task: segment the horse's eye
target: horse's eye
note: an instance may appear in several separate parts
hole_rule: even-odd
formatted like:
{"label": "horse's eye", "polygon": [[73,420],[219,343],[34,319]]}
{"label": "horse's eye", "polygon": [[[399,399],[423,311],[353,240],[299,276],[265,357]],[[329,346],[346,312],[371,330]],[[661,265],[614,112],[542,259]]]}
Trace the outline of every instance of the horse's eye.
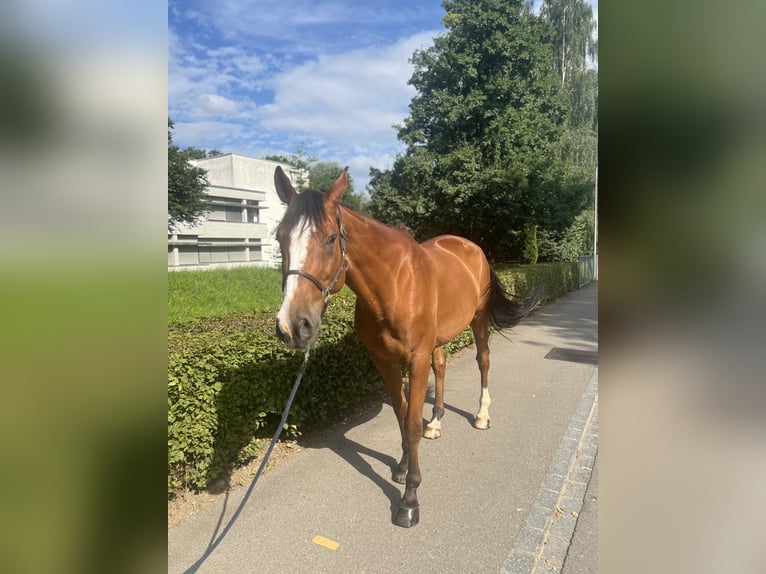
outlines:
{"label": "horse's eye", "polygon": [[337,234],[333,233],[334,234],[330,234],[327,239],[326,244],[329,245],[333,244],[336,240],[337,238]]}

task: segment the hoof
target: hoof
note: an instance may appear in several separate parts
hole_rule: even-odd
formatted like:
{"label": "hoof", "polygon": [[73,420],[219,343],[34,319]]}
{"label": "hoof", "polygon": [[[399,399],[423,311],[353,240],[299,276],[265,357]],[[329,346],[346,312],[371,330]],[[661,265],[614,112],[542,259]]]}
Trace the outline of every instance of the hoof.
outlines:
{"label": "hoof", "polygon": [[401,484],[405,484],[406,480],[407,470],[397,469],[394,473],[392,477],[392,480],[397,483]]}
{"label": "hoof", "polygon": [[489,429],[491,425],[489,418],[476,417],[474,421],[474,426],[476,429],[483,430]]}
{"label": "hoof", "polygon": [[395,514],[393,519],[393,523],[398,526],[405,528],[409,528],[415,525],[419,522],[419,506],[411,508],[407,508],[400,505]]}
{"label": "hoof", "polygon": [[429,439],[438,439],[441,435],[441,429],[429,427],[426,427],[422,437]]}

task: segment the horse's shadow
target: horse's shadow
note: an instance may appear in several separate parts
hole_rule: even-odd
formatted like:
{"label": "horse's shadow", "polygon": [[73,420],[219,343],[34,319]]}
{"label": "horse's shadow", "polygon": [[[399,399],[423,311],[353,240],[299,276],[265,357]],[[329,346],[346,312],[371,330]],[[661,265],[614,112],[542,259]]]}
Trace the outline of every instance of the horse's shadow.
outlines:
{"label": "horse's shadow", "polygon": [[[402,495],[401,486],[392,481],[392,476],[398,467],[398,459],[393,456],[379,452],[351,439],[347,435],[353,429],[369,422],[380,414],[384,403],[382,401],[341,431],[337,431],[315,442],[309,448],[328,449],[344,460],[353,468],[377,485],[390,501],[390,508],[392,515],[397,511]],[[445,409],[459,415],[472,425],[474,420],[474,415],[461,409],[445,403]],[[388,469],[385,475],[381,475],[370,463],[366,458],[373,458],[384,464]],[[432,405],[435,400],[430,395],[425,402]],[[430,420],[425,418],[421,421],[424,429]],[[395,417],[391,414],[391,425],[397,425]]]}
{"label": "horse's shadow", "polygon": [[[402,494],[398,485],[392,481],[391,477],[398,466],[398,460],[392,456],[381,453],[351,439],[347,435],[353,429],[370,421],[381,413],[383,404],[380,402],[359,418],[340,431],[336,431],[312,444],[310,448],[330,450],[344,460],[354,469],[377,485],[389,499],[392,515],[398,506]],[[381,462],[388,468],[388,472],[383,477],[368,461],[366,457],[373,458]],[[392,425],[397,423],[392,415]]]}
{"label": "horse's shadow", "polygon": [[[445,411],[450,411],[462,417],[472,426],[476,415],[451,405],[445,401],[444,405]],[[432,390],[429,386],[428,392],[425,403],[433,406],[435,402],[435,398],[433,395]],[[424,420],[424,429],[430,420]]]}

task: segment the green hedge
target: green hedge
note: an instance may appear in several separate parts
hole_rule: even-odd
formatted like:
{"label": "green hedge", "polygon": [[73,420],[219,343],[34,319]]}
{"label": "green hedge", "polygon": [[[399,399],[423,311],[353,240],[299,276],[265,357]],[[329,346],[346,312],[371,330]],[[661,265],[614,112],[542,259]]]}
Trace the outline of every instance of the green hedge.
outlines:
{"label": "green hedge", "polygon": [[568,262],[539,263],[534,265],[517,265],[499,264],[493,266],[499,277],[510,293],[520,297],[526,295],[533,287],[541,290],[541,304],[545,304],[578,287],[578,262]]}
{"label": "green hedge", "polygon": [[[258,450],[257,436],[270,436],[275,430],[302,360],[302,355],[290,353],[274,335],[275,310],[256,313],[239,313],[172,326],[169,330],[168,407],[168,435],[169,493],[180,487],[202,488],[236,464],[250,459]],[[288,436],[297,436],[304,425],[329,423],[364,405],[373,397],[382,396],[384,387],[364,347],[352,328],[354,295],[345,289],[333,301],[326,315],[312,359],[286,423]]]}
{"label": "green hedge", "polygon": [[[274,433],[303,357],[289,352],[274,335],[275,310],[254,313],[239,313],[170,326],[168,337],[169,354],[168,377],[168,495],[180,488],[204,488],[213,480],[254,456],[259,448],[258,437],[267,437]],[[312,359],[287,420],[287,436],[297,436],[306,426],[333,423],[384,395],[385,388],[364,347],[353,330],[354,294],[345,289],[333,299],[324,320]],[[496,266],[496,271],[510,292],[523,296],[535,285],[543,289],[543,303],[577,287],[577,264],[548,263],[528,266]],[[445,347],[449,354],[472,343],[472,333],[468,329]]]}
{"label": "green hedge", "polygon": [[[543,263],[531,265],[507,264],[498,264],[492,265],[499,278],[508,292],[517,297],[524,297],[534,288],[538,288],[540,292],[540,304],[543,305],[578,287],[578,263],[558,262],[556,263]],[[444,346],[446,353],[450,355],[474,343],[473,332],[468,328]]]}

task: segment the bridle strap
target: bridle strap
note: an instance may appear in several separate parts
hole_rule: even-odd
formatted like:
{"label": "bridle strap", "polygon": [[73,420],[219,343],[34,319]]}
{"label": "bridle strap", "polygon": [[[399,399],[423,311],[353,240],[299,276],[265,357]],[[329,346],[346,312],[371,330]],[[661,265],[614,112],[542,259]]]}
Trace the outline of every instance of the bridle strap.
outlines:
{"label": "bridle strap", "polygon": [[284,273],[284,278],[283,283],[286,283],[287,276],[292,275],[297,275],[305,278],[312,282],[320,291],[324,291],[326,288],[322,283],[313,276],[308,273],[301,270],[289,270]]}
{"label": "bridle strap", "polygon": [[340,206],[338,206],[337,220],[339,228],[339,234],[341,253],[341,261],[337,270],[331,282],[325,286],[316,278],[312,275],[302,270],[292,269],[283,273],[283,292],[285,285],[288,275],[297,275],[305,278],[312,282],[320,291],[323,296],[325,305],[327,305],[334,291],[342,273],[345,270],[347,262],[346,249],[346,243],[347,233],[342,221]]}

